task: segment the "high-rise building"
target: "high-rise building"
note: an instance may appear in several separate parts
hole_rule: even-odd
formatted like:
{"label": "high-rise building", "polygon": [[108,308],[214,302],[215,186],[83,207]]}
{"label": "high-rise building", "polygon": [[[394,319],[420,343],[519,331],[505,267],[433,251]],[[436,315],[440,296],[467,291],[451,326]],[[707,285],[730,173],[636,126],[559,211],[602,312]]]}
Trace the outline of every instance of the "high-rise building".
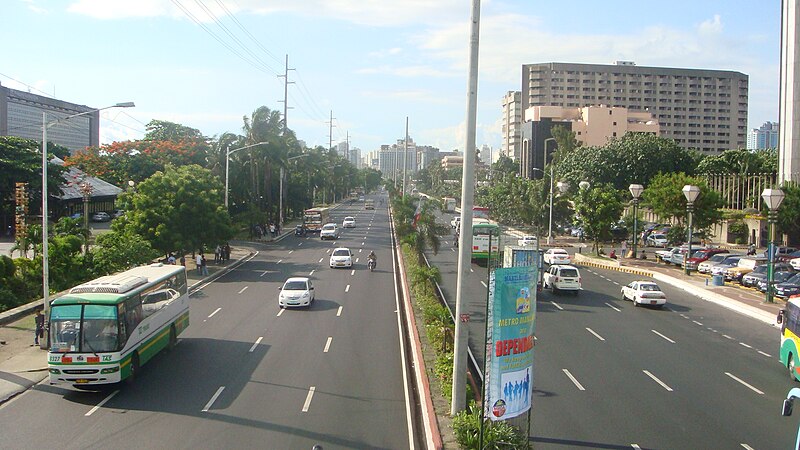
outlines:
{"label": "high-rise building", "polygon": [[43,113],[47,113],[47,123],[52,123],[69,116],[81,113],[87,114],[56,123],[48,127],[48,141],[65,147],[73,152],[89,146],[99,146],[99,111],[93,108],[1,86],[0,84],[0,135],[14,136],[41,141],[42,137]]}
{"label": "high-rise building", "polygon": [[778,148],[778,183],[789,181],[800,182],[800,104],[798,96],[800,92],[800,49],[797,43],[800,36],[798,28],[800,24],[800,5],[791,1],[783,1],[782,5],[781,24],[781,53],[779,115],[780,131],[779,136],[780,140]]}
{"label": "high-rise building", "polygon": [[352,147],[349,152],[349,160],[352,165],[357,169],[361,169],[362,167],[361,150],[356,147]]}
{"label": "high-rise building", "polygon": [[662,137],[673,139],[682,147],[712,154],[746,146],[748,102],[748,76],[740,72],[715,70],[651,67],[637,66],[633,63],[620,61],[612,65],[564,63],[544,63],[522,65],[521,107],[524,112],[531,106],[559,106],[567,108],[601,105],[627,108],[630,112],[651,112],[660,124]]}
{"label": "high-rise building", "polygon": [[523,116],[523,111],[521,101],[521,91],[508,91],[503,98],[502,107],[503,107],[501,151],[503,155],[508,157],[517,162],[520,155],[521,145],[521,133],[520,128]]}
{"label": "high-rise building", "polygon": [[778,123],[768,121],[757,129],[753,129],[748,133],[747,140],[747,149],[752,150],[772,148],[778,148],[779,127]]}

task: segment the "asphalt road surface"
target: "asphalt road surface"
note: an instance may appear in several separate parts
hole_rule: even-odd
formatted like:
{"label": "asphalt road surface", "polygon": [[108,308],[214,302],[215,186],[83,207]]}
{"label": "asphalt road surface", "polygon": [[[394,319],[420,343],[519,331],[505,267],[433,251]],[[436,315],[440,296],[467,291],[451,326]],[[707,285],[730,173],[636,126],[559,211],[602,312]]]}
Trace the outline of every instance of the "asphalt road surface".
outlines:
{"label": "asphalt road surface", "polygon": [[[248,448],[309,449],[318,443],[327,450],[351,448],[410,449],[410,409],[402,359],[386,206],[365,212],[361,203],[335,209],[332,216],[339,224],[346,214],[356,216],[357,228],[344,230],[338,241],[320,241],[317,234],[301,237],[289,236],[191,296],[191,326],[182,334],[178,347],[143,366],[141,375],[132,385],[116,386],[101,392],[83,392],[41,384],[0,408],[0,448]],[[277,302],[278,288],[288,276],[311,276],[316,288],[316,300],[309,309],[279,309]],[[327,262],[332,248],[346,245],[356,254],[354,269],[330,269]],[[378,268],[371,274],[366,267],[366,254],[374,249],[378,257]]]}
{"label": "asphalt road surface", "polygon": [[[620,287],[641,277],[603,269],[581,268],[583,289],[576,297],[570,294],[554,295],[548,290],[538,294],[531,439],[536,449],[584,448],[733,449],[792,449],[797,433],[798,418],[780,416],[781,403],[789,389],[795,386],[778,360],[780,341],[779,329],[696,298],[688,293],[661,284],[669,300],[664,309],[636,307],[629,301],[621,301]],[[481,366],[487,272],[486,268],[473,264],[468,275],[467,304],[471,314],[469,343]],[[451,250],[452,236],[437,255],[428,254],[428,259],[442,271],[442,288],[451,306],[455,302],[457,253]]]}

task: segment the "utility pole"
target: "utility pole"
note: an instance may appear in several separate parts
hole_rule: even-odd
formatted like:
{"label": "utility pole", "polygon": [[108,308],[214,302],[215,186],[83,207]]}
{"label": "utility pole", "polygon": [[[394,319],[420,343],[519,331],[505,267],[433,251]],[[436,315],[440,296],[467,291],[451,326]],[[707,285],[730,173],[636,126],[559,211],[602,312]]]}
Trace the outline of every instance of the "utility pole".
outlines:
{"label": "utility pole", "polygon": [[468,290],[467,281],[471,262],[473,210],[474,202],[474,179],[478,69],[480,18],[480,0],[472,0],[469,70],[467,96],[466,134],[462,180],[461,229],[458,253],[458,270],[456,300],[454,352],[451,416],[465,409],[466,371],[469,316],[464,294]]}
{"label": "utility pole", "polygon": [[288,85],[295,83],[288,80],[288,70],[296,70],[293,68],[288,68],[288,54],[286,54],[285,65],[285,71],[283,75],[278,75],[278,78],[284,78],[284,100],[279,102],[284,102],[283,125],[283,133],[285,137],[288,127],[288,118],[287,113],[290,108],[288,105]]}
{"label": "utility pole", "polygon": [[330,121],[328,122],[329,126],[329,150],[333,149],[332,148],[332,129],[335,125],[333,123],[334,118],[332,114],[332,109],[330,112]]}
{"label": "utility pole", "polygon": [[406,118],[406,124],[404,142],[404,147],[403,170],[403,184],[402,182],[403,195],[407,194],[406,193],[406,189],[407,167],[407,163],[408,141],[408,115]]}

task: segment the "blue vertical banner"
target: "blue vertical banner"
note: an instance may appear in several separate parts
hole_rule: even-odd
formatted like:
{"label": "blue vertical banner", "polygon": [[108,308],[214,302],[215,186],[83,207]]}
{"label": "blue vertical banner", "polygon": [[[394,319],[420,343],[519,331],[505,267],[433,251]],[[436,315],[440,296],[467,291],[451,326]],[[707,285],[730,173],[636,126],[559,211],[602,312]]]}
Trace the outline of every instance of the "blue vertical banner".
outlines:
{"label": "blue vertical banner", "polygon": [[537,270],[535,266],[502,268],[495,269],[490,276],[486,352],[487,370],[485,375],[486,381],[486,415],[493,420],[505,420],[521,415],[530,409],[533,386],[533,368]]}

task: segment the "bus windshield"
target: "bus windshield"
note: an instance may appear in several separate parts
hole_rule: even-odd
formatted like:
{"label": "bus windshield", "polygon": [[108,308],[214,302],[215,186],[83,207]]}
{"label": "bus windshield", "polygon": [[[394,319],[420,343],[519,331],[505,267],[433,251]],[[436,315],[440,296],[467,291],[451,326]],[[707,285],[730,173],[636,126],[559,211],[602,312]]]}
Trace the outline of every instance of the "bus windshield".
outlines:
{"label": "bus windshield", "polygon": [[317,224],[321,223],[322,219],[322,215],[318,212],[316,213],[306,213],[304,217],[304,222],[307,223],[317,223]]}
{"label": "bus windshield", "polygon": [[51,343],[51,352],[89,352],[93,353],[114,351],[119,349],[117,310],[116,305],[58,305],[52,307],[50,324],[52,345]]}

